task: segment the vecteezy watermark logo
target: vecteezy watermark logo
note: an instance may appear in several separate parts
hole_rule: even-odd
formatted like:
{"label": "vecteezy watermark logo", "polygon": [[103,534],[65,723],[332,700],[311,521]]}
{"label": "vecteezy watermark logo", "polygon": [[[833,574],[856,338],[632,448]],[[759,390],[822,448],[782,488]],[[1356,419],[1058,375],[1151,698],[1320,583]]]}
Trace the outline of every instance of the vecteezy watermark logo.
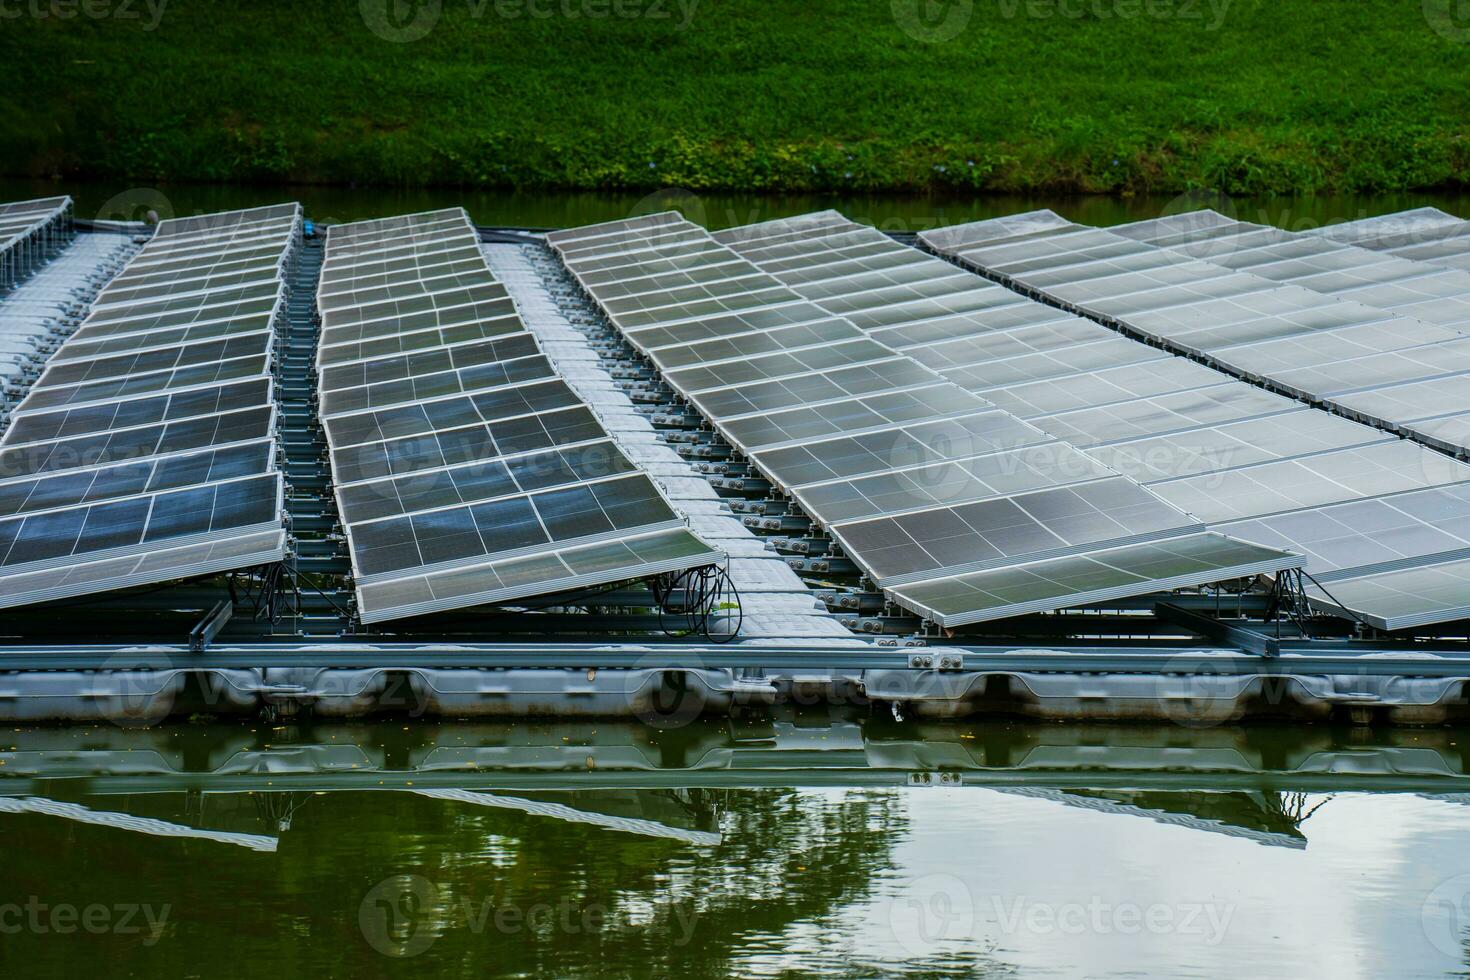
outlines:
{"label": "vecteezy watermark logo", "polygon": [[183,676],[165,653],[126,652],[112,655],[107,659],[104,669],[91,676],[91,700],[100,718],[122,728],[146,728],[157,724],[167,717],[184,682]]}
{"label": "vecteezy watermark logo", "polygon": [[[685,30],[692,22],[699,0],[465,0],[465,9],[470,19],[477,20],[489,15],[504,20],[548,20],[557,18],[567,20],[674,20],[676,30]],[[423,39],[437,26],[443,13],[443,0],[359,0],[360,13],[365,24],[378,38],[395,43],[406,43]]]}
{"label": "vecteezy watermark logo", "polygon": [[169,198],[156,188],[138,187],[122,191],[109,198],[97,211],[95,219],[105,221],[133,221],[154,224],[175,217],[175,210]]}
{"label": "vecteezy watermark logo", "polygon": [[1211,728],[1225,723],[1237,716],[1240,694],[1251,681],[1247,678],[1242,678],[1224,659],[1202,653],[1184,653],[1171,658],[1165,670],[1153,677],[1154,693],[1160,716],[1188,728]]}
{"label": "vecteezy watermark logo", "polygon": [[1470,874],[1462,874],[1441,883],[1428,894],[1421,908],[1421,922],[1425,936],[1438,951],[1457,962],[1461,962],[1470,951]]}
{"label": "vecteezy watermark logo", "polygon": [[[1205,31],[1214,32],[1222,27],[1232,0],[993,0],[993,15],[1002,20],[1110,20],[1127,21],[1143,19],[1201,22]],[[964,31],[972,19],[974,0],[890,0],[895,23],[908,35],[923,42],[936,43],[951,40]]]}
{"label": "vecteezy watermark logo", "polygon": [[372,948],[385,956],[404,958],[416,956],[428,950],[439,937],[428,916],[440,903],[440,887],[420,875],[400,875],[382,881],[367,892],[359,907],[359,927],[365,939]]}
{"label": "vecteezy watermark logo", "polygon": [[[666,212],[678,212],[686,221],[708,228],[709,222],[703,199],[692,190],[682,187],[664,187],[645,195],[629,210],[628,217],[632,219],[650,216]],[[682,225],[673,222],[667,230],[668,240],[663,242],[656,229],[650,233],[651,247],[659,247],[663,245],[676,243],[678,234],[684,230]],[[656,171],[657,165],[655,161],[650,161],[650,171]]]}
{"label": "vecteezy watermark logo", "polygon": [[[697,655],[680,656],[677,663],[670,663],[667,658],[656,654],[648,654],[640,658],[631,669],[620,671],[624,701],[633,716],[647,726],[666,731],[684,728],[700,717],[709,705],[709,696],[701,675],[703,664]],[[668,618],[676,625],[681,617],[677,612]],[[686,594],[674,601],[684,602],[690,597]]]}
{"label": "vecteezy watermark logo", "polygon": [[406,43],[422,39],[428,35],[438,23],[442,13],[442,0],[359,0],[359,8],[363,21],[370,31],[384,40],[396,43]]}
{"label": "vecteezy watermark logo", "polygon": [[945,944],[967,941],[975,935],[977,920],[974,895],[969,886],[956,876],[944,872],[914,878],[905,883],[902,892],[889,902],[887,908],[888,925],[896,941],[911,955],[918,957],[931,955]]}
{"label": "vecteezy watermark logo", "polygon": [[895,22],[903,32],[916,40],[927,43],[939,43],[953,39],[965,30],[973,14],[973,0],[891,0],[891,9]]}
{"label": "vecteezy watermark logo", "polygon": [[1034,900],[1026,895],[989,894],[978,897],[970,885],[952,874],[938,873],[910,879],[888,905],[888,924],[896,941],[915,957],[940,953],[942,946],[973,942],[982,927],[1012,936],[1024,934],[1044,937],[1090,935],[1166,935],[1198,939],[1208,946],[1218,945],[1226,936],[1235,912],[1235,905],[1206,902],[1154,903],[1113,902],[1096,895],[1084,901],[1058,903]]}
{"label": "vecteezy watermark logo", "polygon": [[30,896],[25,902],[0,903],[0,936],[13,936],[27,933],[40,936],[66,936],[78,934],[140,936],[143,947],[153,947],[162,937],[172,910],[171,904],[156,906],[150,904],[122,903],[111,905],[96,903],[81,906],[65,903],[52,904],[44,902],[37,896]]}
{"label": "vecteezy watermark logo", "polygon": [[69,20],[79,17],[91,20],[137,21],[146,19],[141,29],[145,32],[155,31],[162,21],[167,0],[0,0],[0,20],[12,20],[26,18],[37,20]]}
{"label": "vecteezy watermark logo", "polygon": [[1032,901],[1023,895],[1006,900],[998,895],[991,898],[992,912],[1002,931],[1011,935],[1023,933],[1040,936],[1117,935],[1131,936],[1142,934],[1196,938],[1208,946],[1216,946],[1224,940],[1235,912],[1235,905],[1206,902],[1160,903],[1107,902],[1097,895],[1085,902],[1050,903]]}
{"label": "vecteezy watermark logo", "polygon": [[1167,226],[1170,246],[1204,261],[1216,261],[1230,255],[1239,248],[1239,238],[1230,231],[1229,222],[1236,221],[1236,209],[1233,201],[1225,192],[1193,190],[1175,197],[1159,212],[1160,219],[1172,219]]}
{"label": "vecteezy watermark logo", "polygon": [[567,895],[555,901],[525,903],[472,897],[452,898],[450,889],[421,876],[408,874],[392,877],[374,886],[365,896],[359,909],[359,924],[365,940],[379,953],[394,958],[411,958],[428,950],[447,929],[461,930],[475,937],[553,937],[635,930],[645,936],[662,937],[675,947],[683,947],[691,941],[700,913],[695,905],[665,898],[630,910],[616,910]]}
{"label": "vecteezy watermark logo", "polygon": [[1423,14],[1430,27],[1437,33],[1451,41],[1462,44],[1470,43],[1470,0],[1423,0]]}

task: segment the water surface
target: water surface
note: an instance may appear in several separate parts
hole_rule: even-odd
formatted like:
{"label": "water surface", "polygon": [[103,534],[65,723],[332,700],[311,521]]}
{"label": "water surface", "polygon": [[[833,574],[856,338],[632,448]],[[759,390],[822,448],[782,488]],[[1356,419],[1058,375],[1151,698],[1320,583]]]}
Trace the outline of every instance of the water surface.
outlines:
{"label": "water surface", "polygon": [[891,231],[915,232],[938,226],[1046,208],[1083,223],[1106,226],[1205,207],[1228,211],[1243,220],[1267,223],[1298,231],[1336,222],[1431,205],[1461,216],[1470,216],[1470,193],[1441,192],[1230,199],[1213,194],[1112,196],[969,196],[812,194],[790,195],[695,193],[679,189],[651,192],[526,192],[444,188],[410,188],[120,183],[0,179],[0,201],[71,193],[79,218],[141,218],[151,210],[164,218],[295,200],[302,201],[310,217],[320,222],[347,221],[463,205],[480,224],[538,228],[570,227],[673,208],[713,230],[833,207],[855,220]]}
{"label": "water surface", "polygon": [[[147,731],[95,728],[20,729],[0,736],[0,821],[8,844],[0,903],[0,957],[17,976],[420,977],[1451,977],[1470,970],[1470,757],[1461,731],[1028,725],[998,722],[928,726],[829,714],[701,723],[670,733],[626,724],[485,724],[390,720],[376,723],[178,724]],[[58,909],[94,909],[92,930],[48,918]]]}

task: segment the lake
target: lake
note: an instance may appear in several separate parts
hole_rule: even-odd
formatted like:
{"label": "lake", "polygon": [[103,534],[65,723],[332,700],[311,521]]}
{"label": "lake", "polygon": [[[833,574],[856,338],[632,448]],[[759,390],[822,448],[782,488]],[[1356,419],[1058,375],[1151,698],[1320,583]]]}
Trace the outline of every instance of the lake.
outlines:
{"label": "lake", "polygon": [[955,198],[920,196],[701,194],[675,189],[647,193],[529,192],[447,189],[245,185],[175,185],[0,179],[0,201],[71,193],[78,218],[140,218],[151,210],[164,217],[256,206],[286,200],[301,200],[309,218],[325,224],[463,205],[479,224],[536,228],[570,227],[673,208],[700,224],[717,229],[829,208],[888,231],[905,232],[1049,207],[1075,222],[1110,225],[1205,207],[1228,211],[1238,218],[1302,231],[1330,222],[1356,219],[1411,208],[1432,206],[1470,217],[1470,192],[1417,193],[1228,199],[1209,194],[1118,197],[992,196]]}
{"label": "lake", "polygon": [[1470,746],[1464,732],[1297,727],[1211,728],[1040,725],[997,721],[939,725],[809,711],[697,723],[667,732],[629,724],[377,722],[185,723],[143,731],[108,728],[20,729],[0,736],[0,822],[9,845],[0,898],[0,954],[14,976],[263,977],[1171,977],[1461,977],[1470,966]]}

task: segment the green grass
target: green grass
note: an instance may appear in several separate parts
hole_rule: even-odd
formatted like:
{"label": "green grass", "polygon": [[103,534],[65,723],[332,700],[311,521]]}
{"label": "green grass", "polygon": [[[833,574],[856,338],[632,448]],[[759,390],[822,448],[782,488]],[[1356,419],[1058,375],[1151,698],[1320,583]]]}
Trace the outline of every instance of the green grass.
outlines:
{"label": "green grass", "polygon": [[[9,80],[0,119],[0,168],[14,175],[202,181],[229,180],[592,189],[680,186],[698,190],[811,191],[1173,192],[1202,187],[1233,193],[1351,192],[1463,187],[1470,181],[1470,31],[1433,30],[1423,10],[1455,0],[1232,0],[1217,22],[1218,0],[1198,0],[1194,18],[1147,15],[1196,0],[975,0],[970,22],[954,40],[926,44],[899,29],[893,8],[939,0],[699,0],[686,26],[676,0],[661,0],[667,19],[500,17],[494,1],[444,0],[437,26],[422,40],[389,44],[369,31],[356,0],[171,0],[151,33],[143,0],[129,0],[140,19],[25,17],[0,22],[0,52]],[[1028,16],[1058,3],[1086,17]]]}

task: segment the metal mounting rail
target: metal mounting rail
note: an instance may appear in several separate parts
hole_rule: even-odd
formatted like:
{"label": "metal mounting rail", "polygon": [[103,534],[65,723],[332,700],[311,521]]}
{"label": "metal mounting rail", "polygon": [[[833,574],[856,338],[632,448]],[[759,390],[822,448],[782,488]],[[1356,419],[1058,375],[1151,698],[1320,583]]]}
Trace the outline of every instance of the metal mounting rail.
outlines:
{"label": "metal mounting rail", "polygon": [[[288,503],[298,547],[293,568],[326,586],[332,578],[346,574],[351,565],[342,538],[331,535],[339,523],[334,499],[329,491],[326,435],[314,408],[317,391],[316,350],[319,337],[316,296],[325,247],[321,237],[305,239],[292,272],[292,289],[288,312],[288,325],[280,367],[284,416],[282,431],[289,485],[294,489]],[[342,632],[350,625],[340,610],[351,599],[339,592],[342,602],[306,602],[291,622],[303,635],[333,636]],[[305,583],[298,583],[303,594],[312,591]]]}
{"label": "metal mounting rail", "polygon": [[192,653],[187,645],[137,647],[124,645],[16,646],[0,651],[0,670],[82,670],[310,668],[361,668],[411,670],[415,668],[524,669],[762,669],[780,671],[930,670],[915,664],[915,655],[960,657],[962,673],[1124,673],[1253,676],[1350,675],[1470,679],[1470,649],[1395,648],[1369,644],[1348,645],[1332,641],[1283,642],[1278,656],[1267,659],[1244,651],[1195,646],[1070,646],[1046,649],[991,646],[926,648],[870,645],[862,648],[833,648],[789,644],[753,647],[690,644],[678,642],[596,643],[518,643],[304,642],[295,639],[281,643],[217,643],[202,653]]}

